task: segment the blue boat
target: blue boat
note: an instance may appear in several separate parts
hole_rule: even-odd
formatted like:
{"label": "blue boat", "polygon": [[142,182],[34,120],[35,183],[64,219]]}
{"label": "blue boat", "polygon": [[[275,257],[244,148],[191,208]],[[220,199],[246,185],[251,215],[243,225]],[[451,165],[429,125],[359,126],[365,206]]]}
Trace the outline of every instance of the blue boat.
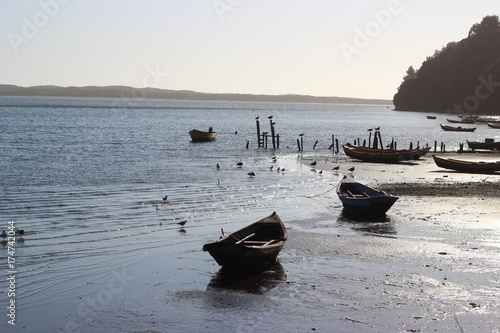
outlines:
{"label": "blue boat", "polygon": [[387,212],[398,199],[398,197],[392,196],[382,191],[367,186],[357,182],[345,176],[339,183],[337,187],[337,194],[343,205],[344,209],[357,214],[383,214]]}

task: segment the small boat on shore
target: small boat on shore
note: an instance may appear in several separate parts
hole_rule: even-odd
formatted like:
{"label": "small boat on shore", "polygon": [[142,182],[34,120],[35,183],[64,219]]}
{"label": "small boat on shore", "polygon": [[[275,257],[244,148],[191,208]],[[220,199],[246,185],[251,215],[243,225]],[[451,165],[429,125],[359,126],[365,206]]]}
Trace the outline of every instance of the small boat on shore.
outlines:
{"label": "small boat on shore", "polygon": [[345,176],[339,183],[336,189],[337,194],[343,205],[344,209],[357,214],[385,214],[399,198],[391,195],[390,195],[380,190],[375,189],[357,182]]}
{"label": "small boat on shore", "polygon": [[434,116],[429,116],[429,115],[425,117],[428,119],[435,119],[438,117]]}
{"label": "small boat on shore", "polygon": [[459,120],[455,120],[447,118],[446,118],[449,123],[457,123],[474,124],[476,120],[468,118],[463,118]]}
{"label": "small boat on shore", "polygon": [[189,132],[189,134],[193,142],[203,142],[212,141],[216,140],[217,134],[217,132],[214,132],[210,126],[210,128],[208,132],[201,131],[194,129]]}
{"label": "small boat on shore", "polygon": [[225,236],[214,242],[203,245],[203,251],[208,251],[218,264],[224,267],[231,268],[252,268],[265,266],[274,262],[277,256],[283,247],[288,237],[287,229],[278,215],[274,211],[273,214],[235,232]]}
{"label": "small boat on shore", "polygon": [[435,162],[437,166],[442,168],[454,170],[462,172],[473,173],[492,173],[500,170],[500,161],[494,162],[484,162],[482,161],[478,162],[466,161],[454,159],[447,159],[432,155]]}
{"label": "small boat on shore", "polygon": [[347,144],[342,146],[347,156],[358,159],[370,162],[395,163],[403,161],[416,160],[425,155],[430,149],[430,147],[404,150],[396,150],[378,149],[365,147],[357,145]]}
{"label": "small boat on shore", "polygon": [[485,138],[484,142],[472,141],[468,141],[467,139],[467,143],[470,149],[474,150],[476,149],[495,150],[500,150],[500,142],[495,142],[494,139],[490,138]]}
{"label": "small boat on shore", "polygon": [[475,128],[467,128],[459,127],[461,126],[456,127],[440,124],[441,128],[446,131],[450,131],[467,132],[473,132],[477,129]]}
{"label": "small boat on shore", "polygon": [[500,129],[500,122],[488,122],[487,125],[491,128],[493,128]]}

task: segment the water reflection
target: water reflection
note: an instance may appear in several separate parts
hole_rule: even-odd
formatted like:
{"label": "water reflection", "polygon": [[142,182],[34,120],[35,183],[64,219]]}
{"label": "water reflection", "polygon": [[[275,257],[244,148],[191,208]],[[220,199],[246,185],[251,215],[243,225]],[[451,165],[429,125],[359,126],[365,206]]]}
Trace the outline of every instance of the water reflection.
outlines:
{"label": "water reflection", "polygon": [[255,294],[262,294],[273,288],[286,279],[286,275],[282,265],[278,261],[269,266],[261,268],[246,270],[221,268],[212,278],[207,287],[207,289],[220,288],[243,291]]}
{"label": "water reflection", "polygon": [[342,226],[346,226],[356,231],[388,235],[394,235],[397,233],[393,221],[392,223],[390,217],[385,214],[381,215],[366,215],[356,214],[347,210],[343,209],[337,220],[337,224]]}

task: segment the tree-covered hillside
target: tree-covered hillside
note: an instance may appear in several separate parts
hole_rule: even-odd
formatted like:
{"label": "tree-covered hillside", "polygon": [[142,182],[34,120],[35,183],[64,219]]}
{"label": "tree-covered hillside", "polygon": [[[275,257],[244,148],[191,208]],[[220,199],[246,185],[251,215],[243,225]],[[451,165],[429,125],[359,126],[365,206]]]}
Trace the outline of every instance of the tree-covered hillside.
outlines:
{"label": "tree-covered hillside", "polygon": [[468,37],[458,42],[451,42],[441,50],[426,59],[418,70],[409,68],[400,87],[394,97],[394,104],[397,110],[440,112],[468,114],[500,114],[500,22],[498,16],[486,16],[481,23],[474,24],[470,30]]}

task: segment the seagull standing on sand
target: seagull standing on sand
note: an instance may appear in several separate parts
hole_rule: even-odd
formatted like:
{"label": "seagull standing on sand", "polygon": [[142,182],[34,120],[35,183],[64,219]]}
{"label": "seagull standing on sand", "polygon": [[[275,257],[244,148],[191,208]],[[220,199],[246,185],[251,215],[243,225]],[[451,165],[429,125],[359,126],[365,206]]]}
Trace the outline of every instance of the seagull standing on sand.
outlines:
{"label": "seagull standing on sand", "polygon": [[250,172],[246,174],[251,177],[255,177],[255,173],[254,172]]}
{"label": "seagull standing on sand", "polygon": [[168,197],[168,195],[166,195],[162,198],[164,202],[165,201],[166,201]]}
{"label": "seagull standing on sand", "polygon": [[316,166],[317,162],[318,161],[313,161],[313,162],[309,164],[312,166]]}
{"label": "seagull standing on sand", "polygon": [[272,114],[271,116],[268,116],[268,119],[272,119],[273,118]]}
{"label": "seagull standing on sand", "polygon": [[238,167],[242,167],[243,166],[243,162],[239,161],[241,162],[237,162],[236,164]]}
{"label": "seagull standing on sand", "polygon": [[339,166],[337,166],[332,169],[333,170],[339,170]]}
{"label": "seagull standing on sand", "polygon": [[259,116],[255,117],[256,120],[260,119],[259,118]]}
{"label": "seagull standing on sand", "polygon": [[177,223],[178,224],[182,226],[184,226],[187,222],[187,220],[184,220]]}
{"label": "seagull standing on sand", "polygon": [[353,172],[355,169],[354,165],[353,167],[348,169],[349,171]]}
{"label": "seagull standing on sand", "polygon": [[217,163],[216,168],[219,169],[220,169],[220,167],[219,163]]}

